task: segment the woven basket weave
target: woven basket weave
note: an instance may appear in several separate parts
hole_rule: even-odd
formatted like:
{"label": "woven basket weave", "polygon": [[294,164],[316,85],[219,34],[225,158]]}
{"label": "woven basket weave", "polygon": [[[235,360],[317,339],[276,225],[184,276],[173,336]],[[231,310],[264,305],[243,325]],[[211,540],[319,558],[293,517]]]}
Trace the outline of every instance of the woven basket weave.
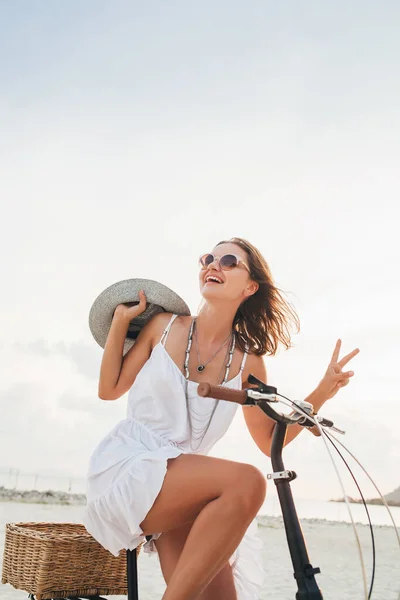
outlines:
{"label": "woven basket weave", "polygon": [[[126,558],[126,551],[121,551],[119,556],[115,557],[105,549],[88,533],[83,525],[71,523],[50,523],[28,522],[26,523],[7,523],[6,529],[2,576],[2,584],[9,583],[14,587],[35,595],[36,600],[41,600],[71,596],[106,595],[127,595]],[[138,545],[137,554],[141,551]]]}

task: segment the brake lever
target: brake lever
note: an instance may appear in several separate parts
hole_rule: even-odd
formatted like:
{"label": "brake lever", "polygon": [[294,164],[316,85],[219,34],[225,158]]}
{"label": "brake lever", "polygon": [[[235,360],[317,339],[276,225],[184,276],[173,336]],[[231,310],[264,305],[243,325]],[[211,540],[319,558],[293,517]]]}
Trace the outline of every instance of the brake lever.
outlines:
{"label": "brake lever", "polygon": [[[257,389],[253,388],[248,388],[245,390],[247,395],[247,399],[244,405],[250,405],[252,406],[260,403],[264,401],[267,402],[278,402],[278,400],[275,393],[269,393],[261,392]],[[273,386],[268,386],[271,387]]]}
{"label": "brake lever", "polygon": [[247,381],[251,384],[257,385],[257,390],[262,393],[267,394],[271,394],[276,395],[277,393],[277,389],[276,387],[265,384],[264,382],[253,375],[249,374]]}
{"label": "brake lever", "polygon": [[331,429],[331,430],[344,435],[345,431],[340,429],[335,426],[334,425],[333,421],[330,420],[325,418],[318,415],[316,415],[315,418],[320,424],[323,428],[324,427]]}

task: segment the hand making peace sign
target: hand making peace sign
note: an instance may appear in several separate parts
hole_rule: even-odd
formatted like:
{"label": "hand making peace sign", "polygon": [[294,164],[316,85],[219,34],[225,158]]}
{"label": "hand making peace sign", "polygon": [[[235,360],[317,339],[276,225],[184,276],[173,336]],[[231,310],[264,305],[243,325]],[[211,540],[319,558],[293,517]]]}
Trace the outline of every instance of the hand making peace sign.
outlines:
{"label": "hand making peace sign", "polygon": [[349,383],[350,379],[354,374],[353,370],[344,372],[342,370],[352,358],[358,354],[360,350],[357,348],[339,360],[339,356],[341,345],[341,340],[339,339],[336,344],[332,357],[325,374],[318,387],[320,391],[322,391],[327,399],[333,398],[340,388],[345,386]]}

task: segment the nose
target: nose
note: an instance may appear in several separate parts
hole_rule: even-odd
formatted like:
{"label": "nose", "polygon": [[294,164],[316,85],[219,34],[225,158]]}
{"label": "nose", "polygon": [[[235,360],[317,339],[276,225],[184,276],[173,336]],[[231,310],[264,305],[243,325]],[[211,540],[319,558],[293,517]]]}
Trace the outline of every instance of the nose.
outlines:
{"label": "nose", "polygon": [[214,261],[208,265],[208,269],[212,268],[217,270],[221,270],[220,264],[219,263],[219,259],[218,257],[214,257]]}

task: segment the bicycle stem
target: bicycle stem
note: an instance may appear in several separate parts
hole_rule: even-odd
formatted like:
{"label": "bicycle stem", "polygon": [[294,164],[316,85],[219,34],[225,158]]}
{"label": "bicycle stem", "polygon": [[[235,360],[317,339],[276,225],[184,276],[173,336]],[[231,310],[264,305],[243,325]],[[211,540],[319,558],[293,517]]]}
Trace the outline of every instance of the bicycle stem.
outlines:
{"label": "bicycle stem", "polygon": [[[309,559],[305,542],[295,506],[290,485],[290,481],[294,480],[297,476],[294,471],[286,471],[283,463],[282,452],[288,425],[282,421],[277,421],[274,428],[271,451],[271,458],[273,473],[266,478],[274,480],[277,490],[285,527],[286,535],[298,589],[295,600],[323,600],[323,595],[317,584],[314,575],[320,573],[320,569],[312,567]],[[266,412],[264,403],[260,403],[259,407]]]}

